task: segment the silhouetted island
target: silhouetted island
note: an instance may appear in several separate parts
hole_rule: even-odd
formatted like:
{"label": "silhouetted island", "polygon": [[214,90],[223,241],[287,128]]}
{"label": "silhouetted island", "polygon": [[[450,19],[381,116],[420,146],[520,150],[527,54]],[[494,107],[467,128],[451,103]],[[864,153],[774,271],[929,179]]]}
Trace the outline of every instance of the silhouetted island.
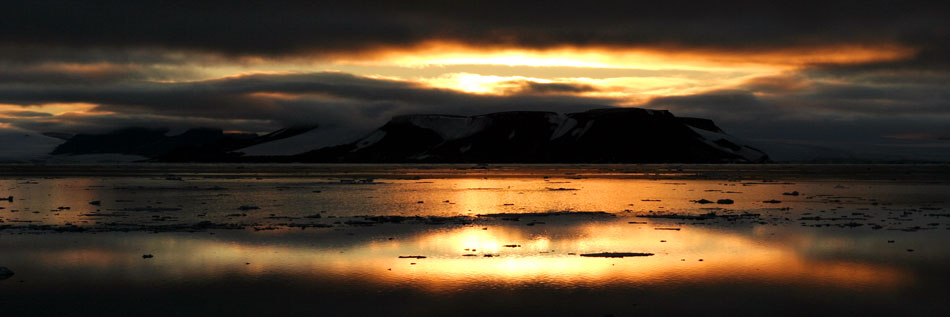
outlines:
{"label": "silhouetted island", "polygon": [[473,116],[427,115],[408,115],[395,117],[385,125],[356,142],[316,150],[296,156],[294,160],[304,162],[368,162],[395,163],[415,162],[450,163],[713,163],[766,162],[769,158],[764,152],[740,143],[725,133],[710,120],[697,118],[678,118],[668,111],[633,108],[612,108],[565,114],[549,112],[504,112]]}
{"label": "silhouetted island", "polygon": [[[117,153],[142,155],[156,161],[199,162],[309,162],[332,163],[754,163],[769,162],[769,157],[764,152],[744,144],[727,134],[711,120],[699,118],[678,118],[668,111],[633,108],[609,108],[566,114],[550,112],[526,111],[503,112],[472,116],[439,115],[427,114],[397,116],[381,127],[355,142],[311,150],[301,149],[301,154],[286,156],[247,156],[240,152],[238,145],[259,144],[295,135],[308,130],[299,129],[255,137],[215,133],[206,144],[194,137],[158,136],[151,130],[150,147],[135,138],[124,138],[137,141],[127,142],[132,148],[124,148],[115,141],[115,133],[95,136],[83,135],[74,137],[56,149],[53,154],[103,153],[103,144],[109,144],[108,150]],[[181,146],[171,146],[183,142]]]}

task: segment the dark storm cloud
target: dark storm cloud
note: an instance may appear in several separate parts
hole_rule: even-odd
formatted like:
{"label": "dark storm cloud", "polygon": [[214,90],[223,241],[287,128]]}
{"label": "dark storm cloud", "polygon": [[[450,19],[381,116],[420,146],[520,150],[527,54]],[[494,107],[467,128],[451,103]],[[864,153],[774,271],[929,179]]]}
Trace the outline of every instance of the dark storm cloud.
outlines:
{"label": "dark storm cloud", "polygon": [[271,120],[276,128],[293,124],[354,125],[369,129],[371,124],[380,124],[394,115],[414,113],[477,114],[510,110],[576,111],[613,104],[615,100],[566,96],[525,95],[511,96],[474,95],[448,90],[423,87],[410,82],[375,79],[330,72],[301,74],[259,74],[193,82],[171,83],[122,83],[98,86],[52,85],[0,85],[0,103],[23,105],[34,105],[50,103],[83,103],[98,104],[93,112],[112,112],[129,115],[158,115],[172,117],[226,120]]}
{"label": "dark storm cloud", "polygon": [[786,110],[777,108],[773,105],[762,101],[751,93],[743,90],[721,90],[701,94],[682,96],[675,96],[655,98],[643,106],[649,108],[672,110],[677,116],[685,116],[711,118],[718,120],[727,120],[750,121],[763,116],[774,116],[782,113]]}
{"label": "dark storm cloud", "polygon": [[563,83],[543,83],[528,81],[520,82],[521,86],[520,92],[525,93],[547,94],[550,93],[580,93],[597,91],[597,89],[590,85]]}
{"label": "dark storm cloud", "polygon": [[33,118],[38,117],[50,117],[54,115],[44,112],[40,112],[25,110],[12,110],[4,111],[0,110],[0,116],[17,117]]}
{"label": "dark storm cloud", "polygon": [[759,77],[748,80],[734,89],[713,91],[695,95],[662,97],[654,99],[647,105],[653,107],[667,106],[696,115],[729,118],[744,119],[749,121],[758,120],[763,117],[797,116],[801,117],[826,115],[845,116],[875,116],[886,117],[920,115],[950,116],[950,92],[947,85],[950,76],[941,74],[922,74],[914,72],[873,72],[867,71],[844,76],[826,77],[816,76],[809,78],[800,74],[776,76]]}
{"label": "dark storm cloud", "polygon": [[693,116],[704,116],[736,121],[776,120],[786,118],[817,119],[821,117],[852,117],[865,119],[875,117],[890,119],[898,117],[921,116],[929,116],[939,118],[950,118],[950,92],[941,87],[917,85],[880,85],[876,86],[847,84],[813,83],[808,89],[794,93],[755,95],[760,91],[739,89],[733,90],[723,90],[694,95],[655,98],[644,106],[651,107],[666,107],[678,113]]}
{"label": "dark storm cloud", "polygon": [[121,114],[90,114],[67,113],[59,115],[50,115],[32,118],[5,118],[0,115],[0,123],[6,123],[16,127],[31,131],[44,132],[61,132],[78,133],[87,132],[100,133],[130,127],[163,128],[178,132],[197,127],[212,127],[226,130],[255,132],[262,131],[270,131],[275,129],[274,125],[266,120],[227,120],[204,118],[172,117],[138,114],[131,115]]}
{"label": "dark storm cloud", "polygon": [[222,57],[211,54],[201,54],[197,53],[183,54],[178,51],[159,49],[152,47],[106,46],[78,45],[69,46],[50,43],[43,45],[37,45],[15,41],[0,41],[0,68],[19,67],[35,65],[40,65],[51,62],[82,64],[94,64],[103,63],[137,65],[179,65],[188,63],[199,64],[206,64],[223,61]]}
{"label": "dark storm cloud", "polygon": [[675,47],[738,50],[857,42],[871,44],[894,41],[925,47],[936,37],[946,37],[948,5],[937,1],[806,1],[784,2],[756,1],[628,1],[555,1],[535,2],[513,1],[325,1],[92,1],[11,1],[0,7],[0,44],[60,47],[104,47],[109,48],[146,47],[207,51],[240,55],[279,55],[309,52],[359,51],[380,46],[406,46],[429,40],[448,40],[480,45],[511,45],[541,48],[565,45],[645,46],[666,45]]}
{"label": "dark storm cloud", "polygon": [[[669,109],[678,116],[695,116],[713,119],[719,126],[732,135],[739,136],[752,144],[765,150],[775,160],[805,161],[834,159],[901,160],[950,161],[950,146],[936,136],[950,135],[950,112],[947,102],[933,111],[926,113],[902,110],[898,107],[878,107],[874,112],[861,107],[856,107],[848,100],[831,101],[807,94],[793,95],[756,96],[751,91],[731,90],[696,95],[658,98],[648,103],[648,107]],[[927,136],[914,138],[894,136]],[[852,111],[856,109],[862,109],[857,113]]]}
{"label": "dark storm cloud", "polygon": [[[655,98],[644,106],[648,107],[670,109],[675,115],[704,117],[712,119],[730,133],[753,139],[766,140],[770,142],[790,142],[832,145],[838,148],[850,148],[864,150],[890,142],[894,135],[947,135],[950,131],[950,98],[944,90],[936,90],[934,95],[925,93],[928,89],[915,86],[880,86],[876,87],[829,84],[813,84],[807,89],[795,94],[758,95],[752,90],[724,90],[695,95]],[[950,159],[950,150],[921,149],[920,150],[944,159]]]}
{"label": "dark storm cloud", "polygon": [[792,93],[801,91],[808,88],[810,84],[808,79],[799,75],[780,75],[776,76],[765,76],[753,78],[746,81],[741,86],[752,91],[774,94],[779,93]]}
{"label": "dark storm cloud", "polygon": [[83,86],[108,84],[126,82],[164,80],[175,78],[196,76],[196,72],[183,69],[160,69],[148,66],[113,64],[65,65],[54,65],[44,64],[42,65],[2,65],[3,69],[0,73],[0,85],[28,84],[33,85],[78,85]]}
{"label": "dark storm cloud", "polygon": [[793,95],[785,98],[794,98],[803,102],[812,108],[882,115],[919,113],[920,114],[950,114],[950,92],[944,87],[930,87],[918,85],[906,86],[878,86],[833,84],[818,87],[814,92],[797,96]]}

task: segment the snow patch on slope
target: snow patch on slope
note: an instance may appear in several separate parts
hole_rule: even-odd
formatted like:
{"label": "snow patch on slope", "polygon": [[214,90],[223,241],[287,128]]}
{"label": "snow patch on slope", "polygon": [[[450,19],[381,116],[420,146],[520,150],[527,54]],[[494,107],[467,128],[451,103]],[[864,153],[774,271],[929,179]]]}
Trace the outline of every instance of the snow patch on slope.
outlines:
{"label": "snow patch on slope", "polygon": [[570,134],[576,138],[579,138],[583,136],[593,125],[595,120],[589,120],[585,125],[585,126],[581,128],[575,129]]}
{"label": "snow patch on slope", "polygon": [[291,155],[298,154],[318,148],[352,142],[365,133],[365,131],[356,131],[348,129],[331,129],[317,128],[307,132],[287,138],[272,141],[255,145],[237,150],[235,152],[242,152],[250,156]]}
{"label": "snow patch on slope", "polygon": [[381,130],[377,130],[368,136],[364,138],[357,142],[356,147],[353,151],[354,151],[373,145],[381,140],[385,137],[387,133]]}
{"label": "snow patch on slope", "polygon": [[[758,162],[768,158],[765,153],[743,145],[741,145],[746,143],[726,134],[714,132],[687,125],[687,126],[702,137],[703,141],[707,144],[722,151],[740,156],[752,162]],[[717,143],[717,141],[720,141],[723,140],[733,144],[740,148],[736,149]]]}
{"label": "snow patch on slope", "polygon": [[432,130],[445,140],[454,140],[470,136],[482,131],[491,123],[491,119],[485,116],[466,117],[452,116],[428,115],[414,115],[407,118],[412,125],[422,128]]}
{"label": "snow patch on slope", "polygon": [[578,122],[577,120],[569,117],[563,113],[557,113],[548,115],[549,122],[554,126],[553,132],[549,140],[553,140],[562,137],[577,126]]}
{"label": "snow patch on slope", "polygon": [[29,131],[13,128],[0,128],[0,162],[11,162],[40,160],[48,158],[50,153],[59,145],[66,141]]}

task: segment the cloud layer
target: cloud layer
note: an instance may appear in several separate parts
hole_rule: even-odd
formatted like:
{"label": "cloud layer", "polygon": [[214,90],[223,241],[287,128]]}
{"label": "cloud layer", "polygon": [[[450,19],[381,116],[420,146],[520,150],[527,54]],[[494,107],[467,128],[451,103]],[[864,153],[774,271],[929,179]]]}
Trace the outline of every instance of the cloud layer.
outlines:
{"label": "cloud layer", "polygon": [[851,149],[861,153],[883,153],[880,157],[950,158],[950,89],[950,5],[932,1],[804,1],[784,3],[753,1],[615,3],[595,1],[500,2],[358,1],[333,2],[285,1],[278,4],[261,1],[91,1],[23,1],[0,4],[0,129],[76,132],[103,131],[126,126],[172,127],[216,126],[231,130],[262,132],[296,124],[318,124],[325,129],[368,130],[401,113],[475,114],[511,110],[577,111],[605,106],[638,106],[669,109],[679,115],[712,118],[733,134],[767,143],[811,144]]}
{"label": "cloud layer", "polygon": [[0,19],[4,30],[0,42],[21,45],[46,45],[76,47],[152,47],[205,50],[233,54],[284,54],[306,52],[360,51],[381,46],[404,46],[432,40],[454,41],[479,45],[496,45],[543,48],[566,45],[587,46],[667,45],[698,48],[749,49],[843,42],[877,43],[884,41],[924,43],[945,31],[948,5],[932,1],[801,1],[781,3],[757,1],[663,1],[659,2],[567,1],[526,2],[520,1],[437,2],[427,1],[350,1],[340,2],[282,1],[278,4],[266,1],[40,1],[11,2],[4,5]]}
{"label": "cloud layer", "polygon": [[411,82],[369,78],[334,72],[301,74],[258,74],[189,82],[164,83],[148,82],[87,85],[24,85],[0,86],[0,94],[4,103],[29,109],[30,105],[85,103],[96,105],[82,113],[66,113],[57,115],[29,110],[10,110],[3,112],[0,122],[31,129],[70,130],[72,125],[83,125],[80,121],[90,121],[83,128],[102,131],[122,126],[186,125],[214,125],[260,132],[288,126],[318,124],[325,128],[340,127],[370,129],[396,115],[410,113],[476,114],[510,110],[533,110],[568,112],[608,106],[615,100],[560,95],[554,96],[532,93],[538,91],[574,91],[585,88],[566,85],[527,83],[524,93],[504,96],[468,94],[451,90],[425,87]]}

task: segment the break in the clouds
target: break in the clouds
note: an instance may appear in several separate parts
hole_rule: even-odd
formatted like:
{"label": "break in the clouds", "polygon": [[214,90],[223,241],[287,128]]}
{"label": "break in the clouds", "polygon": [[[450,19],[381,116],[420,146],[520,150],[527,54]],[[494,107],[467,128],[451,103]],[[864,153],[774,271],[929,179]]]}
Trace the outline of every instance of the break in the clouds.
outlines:
{"label": "break in the clouds", "polygon": [[597,107],[634,106],[669,109],[679,115],[713,118],[731,133],[766,144],[776,143],[841,148],[886,157],[950,159],[948,120],[950,116],[950,22],[950,6],[938,2],[852,1],[792,2],[737,1],[713,2],[678,1],[613,3],[594,1],[499,2],[359,1],[316,2],[212,1],[22,1],[0,4],[0,129],[69,132],[101,131],[128,126],[171,127],[213,126],[236,131],[262,132],[291,125],[316,124],[327,130],[366,131],[396,115],[410,113],[474,114],[510,110],[575,111]]}
{"label": "break in the clouds", "polygon": [[[263,131],[289,126],[317,124],[326,127],[344,126],[370,128],[383,123],[394,115],[410,113],[476,114],[514,109],[568,112],[606,106],[616,101],[610,99],[564,95],[549,96],[542,93],[549,91],[574,91],[588,88],[562,84],[521,83],[527,92],[503,96],[469,94],[448,89],[432,88],[405,81],[369,78],[333,72],[299,74],[257,74],[188,82],[136,82],[94,85],[24,85],[0,86],[0,95],[9,108],[41,108],[45,105],[66,105],[75,104],[92,105],[79,113],[69,112],[64,114],[40,116],[38,111],[0,111],[0,121],[23,128],[69,130],[72,125],[94,130],[112,129],[119,125],[154,125],[157,117],[163,125],[178,118],[185,123],[225,126],[238,130]],[[99,124],[84,127],[79,121],[85,115]],[[102,124],[108,116],[114,118],[113,124]],[[39,116],[45,120],[26,119]]]}

